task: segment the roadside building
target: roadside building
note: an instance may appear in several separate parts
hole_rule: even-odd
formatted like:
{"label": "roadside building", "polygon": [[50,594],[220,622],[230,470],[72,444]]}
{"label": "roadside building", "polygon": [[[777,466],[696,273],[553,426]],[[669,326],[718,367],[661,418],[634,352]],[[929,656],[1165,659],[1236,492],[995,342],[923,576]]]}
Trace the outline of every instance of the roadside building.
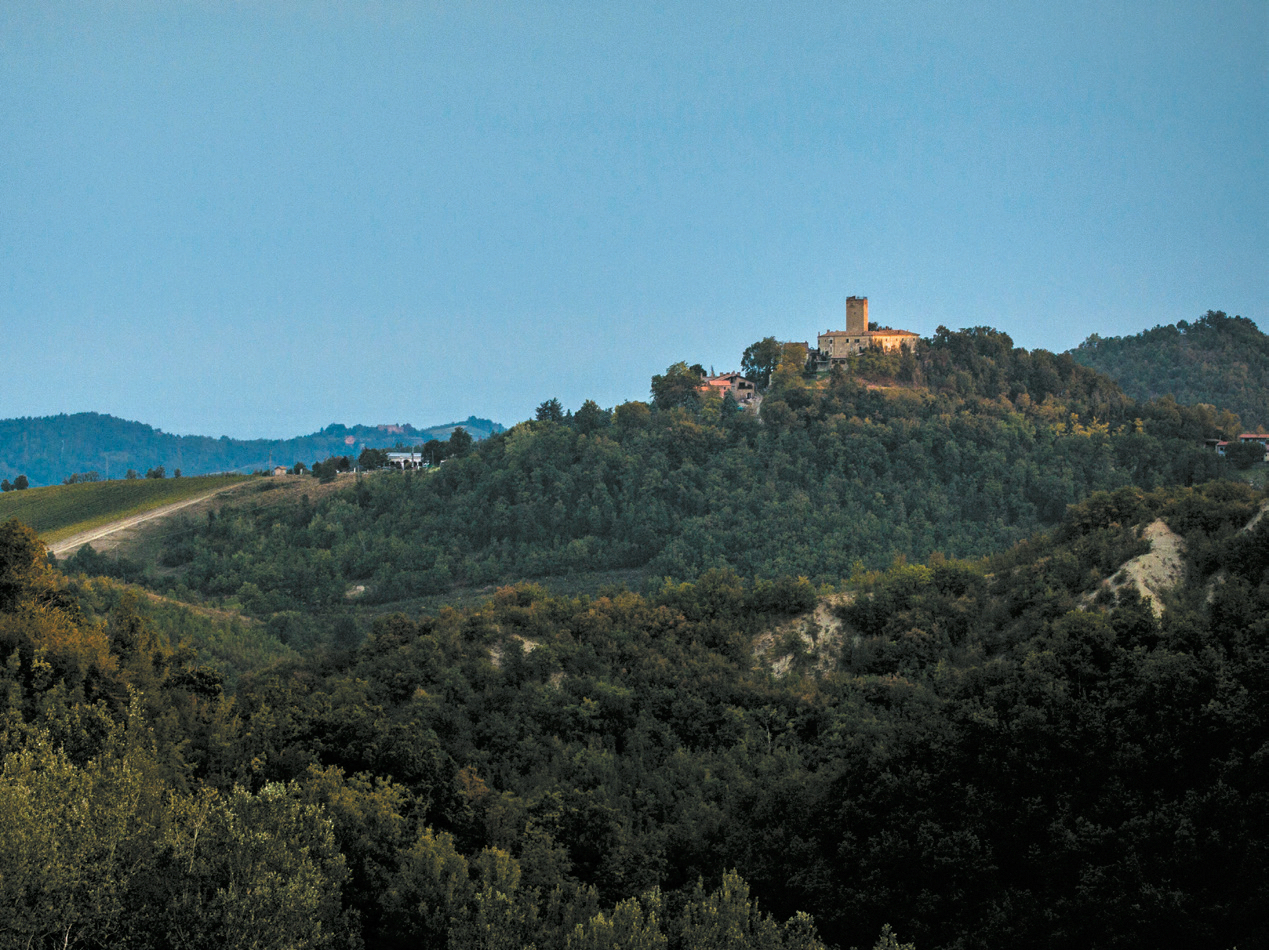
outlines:
{"label": "roadside building", "polygon": [[401,470],[416,470],[428,467],[428,463],[422,454],[421,450],[414,452],[388,451],[387,456],[387,463],[389,467],[394,467]]}

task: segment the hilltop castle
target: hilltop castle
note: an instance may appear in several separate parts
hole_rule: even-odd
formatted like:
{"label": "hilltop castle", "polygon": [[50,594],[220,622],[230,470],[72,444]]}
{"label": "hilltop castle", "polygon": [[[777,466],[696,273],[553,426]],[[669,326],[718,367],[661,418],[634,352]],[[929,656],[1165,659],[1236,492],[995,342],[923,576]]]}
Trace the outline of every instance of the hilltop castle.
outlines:
{"label": "hilltop castle", "polygon": [[918,334],[905,330],[883,329],[871,330],[868,318],[868,298],[852,296],[846,300],[846,330],[828,330],[818,335],[816,361],[819,366],[830,366],[864,350],[869,347],[879,347],[884,350],[896,351],[905,346],[912,347],[919,338]]}

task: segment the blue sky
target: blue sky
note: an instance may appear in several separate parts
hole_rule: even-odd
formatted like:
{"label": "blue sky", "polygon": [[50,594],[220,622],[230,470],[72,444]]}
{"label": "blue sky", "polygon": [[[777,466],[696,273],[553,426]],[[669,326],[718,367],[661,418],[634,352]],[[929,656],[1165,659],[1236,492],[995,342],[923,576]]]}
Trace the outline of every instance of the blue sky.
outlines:
{"label": "blue sky", "polygon": [[803,340],[844,323],[844,297],[867,294],[873,319],[928,335],[938,326],[995,325],[1023,346],[1068,349],[1092,333],[1123,334],[1221,309],[1267,324],[1269,273],[1269,3],[1254,2],[491,4],[9,0],[0,7],[0,418],[91,410],[142,420],[168,431],[241,437],[297,435],[336,422],[433,424],[476,414],[513,424],[550,396],[569,406],[647,398],[649,377],[679,359],[729,370],[759,337]]}

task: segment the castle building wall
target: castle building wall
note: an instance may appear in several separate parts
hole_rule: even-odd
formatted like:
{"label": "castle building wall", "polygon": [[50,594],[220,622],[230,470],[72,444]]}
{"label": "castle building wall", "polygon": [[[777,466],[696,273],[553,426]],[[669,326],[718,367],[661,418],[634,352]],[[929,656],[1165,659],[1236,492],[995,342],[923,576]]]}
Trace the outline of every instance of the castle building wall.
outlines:
{"label": "castle building wall", "polygon": [[905,347],[914,348],[919,339],[918,334],[905,330],[883,329],[870,331],[868,317],[868,298],[852,296],[846,300],[846,330],[829,330],[818,335],[816,363],[822,369],[826,363],[840,362],[870,347],[876,347],[886,351],[898,351]]}

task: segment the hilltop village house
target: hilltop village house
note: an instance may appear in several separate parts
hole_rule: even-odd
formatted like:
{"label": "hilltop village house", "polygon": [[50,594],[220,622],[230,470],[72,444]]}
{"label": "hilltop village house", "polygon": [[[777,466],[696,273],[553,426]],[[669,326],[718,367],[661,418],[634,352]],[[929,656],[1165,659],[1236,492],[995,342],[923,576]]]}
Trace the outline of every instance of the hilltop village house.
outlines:
{"label": "hilltop village house", "polygon": [[702,392],[715,391],[721,396],[730,393],[735,401],[740,404],[746,404],[752,400],[756,394],[756,387],[754,383],[737,372],[731,372],[705,378],[701,386]]}
{"label": "hilltop village house", "polygon": [[906,346],[913,347],[920,335],[906,330],[884,329],[870,330],[868,316],[868,298],[852,296],[846,300],[846,330],[826,330],[817,337],[817,352],[812,355],[817,369],[824,369],[841,362],[869,347],[877,347],[889,351],[896,351]]}
{"label": "hilltop village house", "polygon": [[[1238,436],[1237,443],[1258,443],[1265,449],[1264,462],[1269,464],[1269,433],[1243,433]],[[1223,458],[1226,454],[1226,448],[1232,443],[1228,441],[1223,441],[1212,439],[1207,439],[1205,444]]]}

